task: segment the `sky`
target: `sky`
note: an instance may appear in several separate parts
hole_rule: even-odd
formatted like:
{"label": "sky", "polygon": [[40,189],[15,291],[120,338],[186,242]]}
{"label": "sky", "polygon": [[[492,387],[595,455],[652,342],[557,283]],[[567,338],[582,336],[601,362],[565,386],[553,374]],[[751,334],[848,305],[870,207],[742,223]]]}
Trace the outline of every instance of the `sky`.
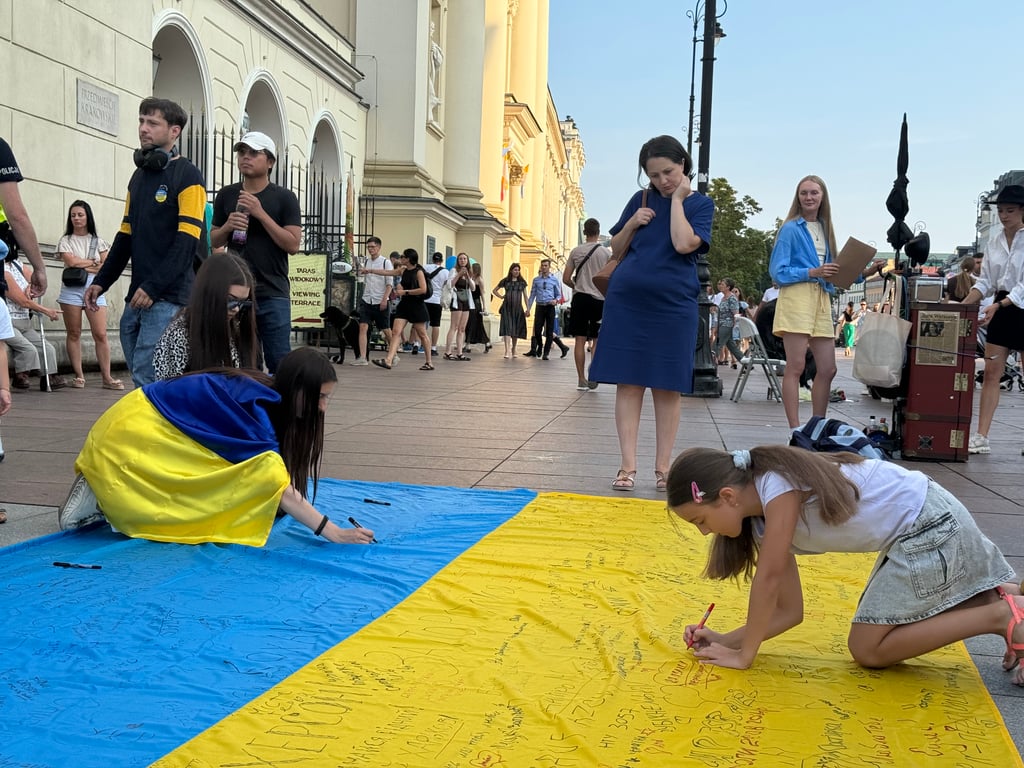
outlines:
{"label": "sky", "polygon": [[[811,173],[822,177],[828,187],[838,243],[851,236],[891,252],[884,234],[893,221],[884,204],[895,177],[900,124],[906,112],[909,130],[909,226],[923,222],[935,253],[974,243],[979,195],[992,191],[996,179],[1007,171],[1024,168],[1019,129],[1024,128],[1024,60],[1020,37],[1024,29],[1024,3],[999,0],[983,3],[943,0],[823,0],[818,3],[766,0],[717,0],[717,16],[726,36],[715,49],[710,176],[726,178],[739,194],[751,196],[764,209],[748,225],[769,231],[787,212],[800,178]],[[588,216],[599,218],[606,233],[637,186],[637,157],[642,143],[659,134],[672,134],[686,144],[694,23],[685,15],[696,3],[653,0],[607,3],[590,0],[550,0],[549,85],[559,117],[571,116],[578,126],[587,159],[581,182]],[[698,43],[695,112],[700,113],[701,47]]]}

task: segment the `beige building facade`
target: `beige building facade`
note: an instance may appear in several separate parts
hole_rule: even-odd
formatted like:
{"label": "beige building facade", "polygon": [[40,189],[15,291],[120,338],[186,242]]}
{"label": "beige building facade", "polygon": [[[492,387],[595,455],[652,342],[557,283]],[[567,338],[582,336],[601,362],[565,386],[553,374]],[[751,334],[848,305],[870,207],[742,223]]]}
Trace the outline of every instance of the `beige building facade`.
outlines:
{"label": "beige building facade", "polygon": [[[307,216],[313,204],[311,177],[330,182],[316,194],[331,197],[323,213],[337,219],[346,183],[351,179],[357,195],[356,251],[371,232],[383,238],[386,251],[414,247],[429,260],[429,249],[453,254],[464,250],[481,263],[490,288],[514,261],[532,277],[542,256],[560,260],[578,243],[584,201],[578,180],[585,159],[578,131],[570,119],[559,120],[547,83],[548,0],[154,0],[150,2],[31,0],[0,0],[0,132],[12,145],[27,180],[20,187],[46,253],[51,253],[63,230],[69,203],[81,197],[93,206],[101,236],[111,241],[119,225],[137,137],[137,106],[142,97],[154,95],[178,100],[192,115],[182,150],[202,169],[211,193],[236,179],[230,138],[247,129],[264,131],[277,141],[280,182],[296,190]],[[110,327],[116,330],[127,279],[111,290]],[[50,255],[48,304],[55,302],[61,262]]]}
{"label": "beige building facade", "polygon": [[371,57],[358,91],[369,104],[365,174],[361,190],[362,226],[383,239],[386,251],[413,247],[428,259],[434,251],[450,256],[463,251],[481,263],[487,287],[492,288],[513,263],[520,263],[527,278],[536,274],[542,257],[561,262],[577,243],[585,205],[579,181],[585,159],[579,132],[571,119],[560,121],[547,82],[548,1],[542,0],[362,0],[357,4],[355,37],[359,54]]}

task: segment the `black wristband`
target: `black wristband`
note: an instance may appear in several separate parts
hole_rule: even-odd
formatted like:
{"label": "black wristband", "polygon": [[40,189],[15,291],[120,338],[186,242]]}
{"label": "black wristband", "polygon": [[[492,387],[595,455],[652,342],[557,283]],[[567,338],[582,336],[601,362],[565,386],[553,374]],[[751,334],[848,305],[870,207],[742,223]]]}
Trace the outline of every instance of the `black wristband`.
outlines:
{"label": "black wristband", "polygon": [[320,523],[314,532],[314,536],[320,536],[327,523],[330,521],[327,515],[323,515],[323,517]]}

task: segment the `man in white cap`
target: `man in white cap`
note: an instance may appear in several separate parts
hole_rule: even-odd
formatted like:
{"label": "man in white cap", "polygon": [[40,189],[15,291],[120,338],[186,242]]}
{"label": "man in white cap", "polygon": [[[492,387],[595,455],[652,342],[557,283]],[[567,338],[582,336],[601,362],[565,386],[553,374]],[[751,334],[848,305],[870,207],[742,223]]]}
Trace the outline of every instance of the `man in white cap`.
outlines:
{"label": "man in white cap", "polygon": [[290,350],[291,316],[288,257],[299,250],[301,238],[301,217],[298,199],[291,191],[270,182],[269,175],[276,160],[276,144],[267,134],[251,131],[233,146],[242,181],[222,188],[215,197],[211,235],[214,248],[225,246],[238,253],[248,262],[255,278],[256,322],[264,361],[269,372],[275,373],[278,363]]}

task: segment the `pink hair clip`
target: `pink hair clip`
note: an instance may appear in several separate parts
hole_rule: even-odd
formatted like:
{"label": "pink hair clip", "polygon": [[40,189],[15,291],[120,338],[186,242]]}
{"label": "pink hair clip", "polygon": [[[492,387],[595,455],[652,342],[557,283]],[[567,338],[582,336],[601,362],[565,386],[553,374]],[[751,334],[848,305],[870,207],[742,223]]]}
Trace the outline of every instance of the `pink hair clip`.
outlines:
{"label": "pink hair clip", "polygon": [[705,492],[701,491],[694,480],[691,484],[691,489],[694,503],[701,504],[704,500]]}

